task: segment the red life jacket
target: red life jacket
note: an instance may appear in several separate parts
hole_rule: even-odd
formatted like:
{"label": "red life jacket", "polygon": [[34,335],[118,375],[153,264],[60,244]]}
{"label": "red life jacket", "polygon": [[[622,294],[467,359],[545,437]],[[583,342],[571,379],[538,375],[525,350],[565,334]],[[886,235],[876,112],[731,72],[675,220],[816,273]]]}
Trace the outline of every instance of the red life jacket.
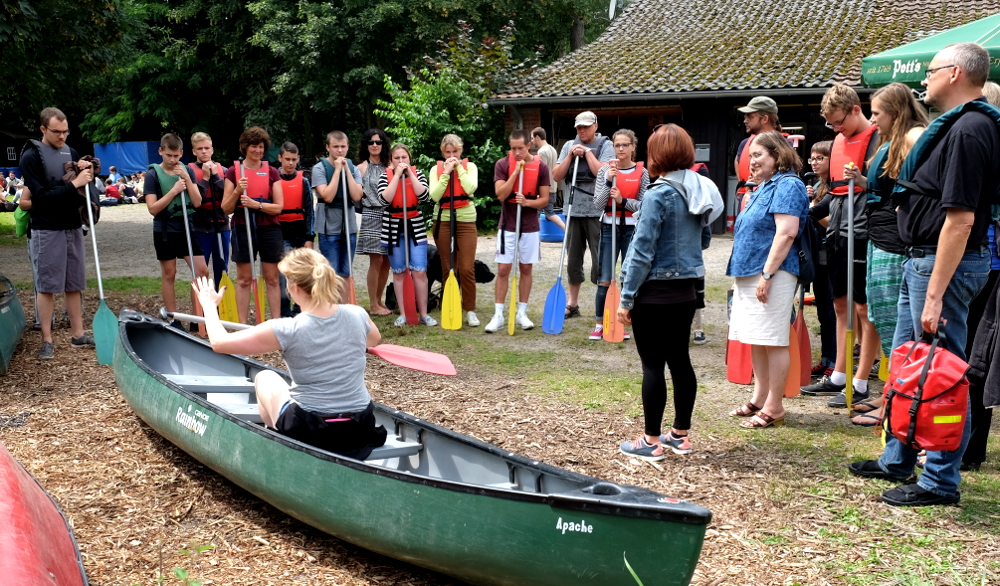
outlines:
{"label": "red life jacket", "polygon": [[[262,165],[259,169],[251,170],[245,169],[241,161],[234,162],[236,177],[238,181],[240,177],[240,172],[242,169],[248,181],[246,195],[254,200],[265,203],[271,203],[271,187],[269,179],[270,173],[269,165],[267,161],[261,161]],[[243,208],[242,204],[237,203],[237,209]]]}
{"label": "red life jacket", "polygon": [[[397,185],[396,192],[392,202],[387,208],[393,218],[399,219],[403,218],[404,211],[403,204],[403,190],[402,183],[409,180],[407,177],[402,177]],[[407,190],[406,205],[406,217],[411,219],[420,215],[418,197],[413,192],[412,183]],[[394,177],[392,169],[386,167],[387,182],[391,183]],[[415,171],[411,166],[411,173]]]}
{"label": "red life jacket", "polygon": [[[450,183],[441,200],[441,208],[446,209],[460,208],[468,206],[471,202],[469,197],[458,179],[458,173],[453,171],[451,180],[454,180],[454,196],[452,200],[452,187]],[[437,165],[438,179],[440,180],[444,174],[443,168],[444,163],[438,160]],[[468,159],[466,158],[461,161],[463,169],[467,170]]]}
{"label": "red life jacket", "polygon": [[[211,185],[209,182],[209,186],[202,199],[202,204],[199,209],[202,210],[213,210],[216,206],[216,199],[212,192]],[[194,173],[196,180],[200,183],[204,178],[204,173],[202,167],[198,164],[193,162],[188,164],[188,165]],[[221,205],[221,194],[219,194],[219,200]]]}
{"label": "red life jacket", "polygon": [[[540,158],[536,156],[530,161],[525,164],[523,172],[523,182],[520,193],[524,195],[527,199],[537,199],[539,195],[538,190],[538,178],[540,167]],[[509,168],[509,177],[516,173],[519,165],[511,151],[508,156]],[[514,187],[513,194],[518,192],[517,187],[520,181],[519,178]]]}
{"label": "red life jacket", "polygon": [[[631,173],[625,174],[619,172],[617,176],[616,186],[624,199],[636,199],[638,195],[643,173],[644,164],[640,161]],[[623,201],[623,205],[615,207],[616,217],[633,217],[633,212],[625,210]],[[609,195],[609,200],[605,208],[605,213],[607,217],[612,217],[611,199]]]}
{"label": "red life jacket", "polygon": [[749,147],[756,135],[752,134],[747,140],[742,150],[739,155],[738,164],[738,181],[739,179],[737,194],[741,195],[746,193],[747,189],[744,184],[750,179],[750,157],[748,151]]}
{"label": "red life jacket", "polygon": [[303,205],[303,171],[298,171],[293,179],[289,180],[281,179],[285,208],[278,217],[280,222],[305,221]]}
{"label": "red life jacket", "polygon": [[[829,188],[832,195],[844,195],[848,193],[849,181],[843,178],[844,166],[853,161],[859,168],[863,168],[870,142],[877,128],[876,124],[871,124],[867,129],[849,138],[845,138],[841,133],[835,137],[831,151],[829,173],[830,177]],[[855,194],[860,193],[864,190],[855,183]]]}

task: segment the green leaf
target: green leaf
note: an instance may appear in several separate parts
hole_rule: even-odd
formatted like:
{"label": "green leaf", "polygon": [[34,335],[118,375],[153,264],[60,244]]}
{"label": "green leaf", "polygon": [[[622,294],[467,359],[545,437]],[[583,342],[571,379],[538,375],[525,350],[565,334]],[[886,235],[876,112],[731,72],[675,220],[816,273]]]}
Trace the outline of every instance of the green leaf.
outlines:
{"label": "green leaf", "polygon": [[196,551],[199,553],[210,550],[215,548],[215,546],[210,544],[206,545],[197,546]]}
{"label": "green leaf", "polygon": [[176,567],[172,569],[173,574],[178,578],[184,580],[189,576],[188,572],[184,568]]}
{"label": "green leaf", "polygon": [[623,552],[623,556],[624,562],[627,568],[635,580],[640,586],[644,586],[642,582],[637,575],[627,560],[627,557],[625,557],[625,552]]}

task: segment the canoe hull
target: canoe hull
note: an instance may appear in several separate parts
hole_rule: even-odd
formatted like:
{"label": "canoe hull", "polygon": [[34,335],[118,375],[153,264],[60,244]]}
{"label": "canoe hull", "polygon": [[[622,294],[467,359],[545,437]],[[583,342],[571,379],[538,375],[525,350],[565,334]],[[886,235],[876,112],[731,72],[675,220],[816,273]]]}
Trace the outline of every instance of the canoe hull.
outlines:
{"label": "canoe hull", "polygon": [[448,482],[406,474],[316,450],[219,411],[198,396],[177,390],[134,358],[120,336],[115,351],[115,374],[118,387],[138,415],[158,433],[209,467],[280,510],[323,531],[367,549],[476,584],[500,586],[594,584],[622,586],[633,581],[624,565],[623,554],[645,583],[688,585],[697,563],[710,513],[693,505],[681,504],[694,511],[687,523],[666,519],[648,506],[629,511],[584,494],[532,494]]}
{"label": "canoe hull", "polygon": [[6,291],[6,295],[0,298],[0,375],[5,375],[8,370],[10,361],[26,327],[26,319],[24,310],[17,296],[16,290],[12,282],[0,275],[0,292]]}

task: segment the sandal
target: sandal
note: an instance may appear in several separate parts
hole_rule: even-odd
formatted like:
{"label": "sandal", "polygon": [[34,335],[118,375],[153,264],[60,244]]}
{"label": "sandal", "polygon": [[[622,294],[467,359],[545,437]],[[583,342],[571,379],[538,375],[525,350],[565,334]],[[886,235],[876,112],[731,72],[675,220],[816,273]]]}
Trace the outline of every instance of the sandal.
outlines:
{"label": "sandal", "polygon": [[882,400],[879,398],[874,398],[853,404],[853,411],[854,411],[860,414],[869,413],[877,410],[881,408],[881,405],[877,405],[873,402]]}
{"label": "sandal", "polygon": [[729,417],[751,417],[762,409],[749,401],[747,403],[734,410],[729,413]]}
{"label": "sandal", "polygon": [[870,412],[866,412],[857,415],[851,419],[851,423],[858,426],[869,427],[875,427],[881,419],[880,415],[875,415]]}
{"label": "sandal", "polygon": [[579,305],[567,305],[565,310],[564,317],[567,318],[580,317],[581,315],[579,311]]}
{"label": "sandal", "polygon": [[369,313],[373,316],[385,316],[392,315],[393,311],[387,308],[382,309],[378,309]]}
{"label": "sandal", "polygon": [[741,422],[740,426],[749,429],[761,429],[769,427],[780,426],[785,425],[785,416],[774,418],[761,411],[759,411],[748,420]]}

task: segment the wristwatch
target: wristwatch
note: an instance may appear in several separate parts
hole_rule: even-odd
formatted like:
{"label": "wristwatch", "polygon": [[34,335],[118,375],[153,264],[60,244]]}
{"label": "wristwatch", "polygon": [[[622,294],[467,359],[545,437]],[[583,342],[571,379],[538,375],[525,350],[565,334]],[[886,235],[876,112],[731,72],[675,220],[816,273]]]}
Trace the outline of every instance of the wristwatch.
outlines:
{"label": "wristwatch", "polygon": [[761,277],[765,280],[770,280],[773,276],[773,274],[765,271],[763,271]]}
{"label": "wristwatch", "polygon": [[[259,204],[259,210],[261,210],[263,209],[263,205],[262,202],[258,202]],[[766,277],[769,278],[770,278],[770,276]]]}

